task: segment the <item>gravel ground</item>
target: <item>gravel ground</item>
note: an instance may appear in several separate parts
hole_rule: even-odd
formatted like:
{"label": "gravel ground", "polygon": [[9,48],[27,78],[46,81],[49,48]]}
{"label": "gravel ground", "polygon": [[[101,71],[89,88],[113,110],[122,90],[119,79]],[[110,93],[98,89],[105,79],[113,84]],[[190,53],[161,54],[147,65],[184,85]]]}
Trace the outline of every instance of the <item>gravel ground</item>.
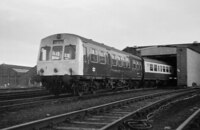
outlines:
{"label": "gravel ground", "polygon": [[[71,102],[65,103],[53,103],[50,105],[36,106],[38,107],[29,108],[25,110],[22,110],[10,112],[1,113],[0,116],[0,128],[2,128],[18,124],[25,122],[27,122],[43,118],[51,116],[68,112],[82,109],[90,107],[107,103],[123,99],[137,96],[147,94],[149,94],[153,92],[160,92],[160,90],[156,90],[152,91],[153,90],[150,91],[140,92],[124,94],[118,94],[109,96],[99,97],[78,101]],[[168,90],[163,90],[163,92],[166,91]]]}
{"label": "gravel ground", "polygon": [[150,130],[173,130],[175,129],[183,122],[193,113],[199,108],[200,108],[200,95],[199,95],[192,98],[186,99],[188,100],[183,100],[172,104],[162,111],[158,113],[152,118],[151,122],[153,126],[154,127]]}

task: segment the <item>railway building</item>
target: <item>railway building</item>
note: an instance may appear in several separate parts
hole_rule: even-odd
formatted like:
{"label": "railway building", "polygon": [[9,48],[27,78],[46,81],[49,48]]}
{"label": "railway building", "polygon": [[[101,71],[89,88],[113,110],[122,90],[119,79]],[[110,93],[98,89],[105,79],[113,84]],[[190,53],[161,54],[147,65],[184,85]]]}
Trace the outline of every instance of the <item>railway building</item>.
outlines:
{"label": "railway building", "polygon": [[134,54],[140,55],[145,58],[150,58],[160,60],[166,62],[171,65],[173,66],[176,77],[175,80],[175,85],[182,86],[193,86],[200,85],[200,43],[196,42],[192,43],[180,44],[162,45],[150,46],[128,47],[123,50],[125,51]]}
{"label": "railway building", "polygon": [[[0,67],[0,86],[6,87],[11,86],[16,86],[20,85],[24,86],[28,85],[29,81],[29,77],[31,77],[36,74],[36,67],[34,68],[25,66],[21,66],[5,64],[1,64]],[[35,69],[35,74],[34,72]]]}

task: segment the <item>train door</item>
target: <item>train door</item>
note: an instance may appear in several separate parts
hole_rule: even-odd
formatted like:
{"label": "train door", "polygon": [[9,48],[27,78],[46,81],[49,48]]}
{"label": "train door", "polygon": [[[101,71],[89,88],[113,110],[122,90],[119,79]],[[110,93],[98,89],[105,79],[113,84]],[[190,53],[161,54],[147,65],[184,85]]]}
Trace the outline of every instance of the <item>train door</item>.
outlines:
{"label": "train door", "polygon": [[88,52],[86,47],[83,47],[83,73],[84,75],[88,74],[88,61],[89,63],[88,58]]}
{"label": "train door", "polygon": [[111,69],[111,57],[110,53],[107,52],[107,53],[106,59],[107,63],[106,67],[107,65],[106,69],[107,68],[106,72],[106,76],[110,76],[111,74],[110,75]]}

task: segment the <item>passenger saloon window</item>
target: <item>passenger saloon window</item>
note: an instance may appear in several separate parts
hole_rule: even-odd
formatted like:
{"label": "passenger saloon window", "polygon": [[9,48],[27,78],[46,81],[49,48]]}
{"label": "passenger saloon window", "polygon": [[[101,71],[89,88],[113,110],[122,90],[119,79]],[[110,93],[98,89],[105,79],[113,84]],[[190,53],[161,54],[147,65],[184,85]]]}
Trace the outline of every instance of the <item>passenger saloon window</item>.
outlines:
{"label": "passenger saloon window", "polygon": [[153,64],[150,64],[150,71],[153,71]]}
{"label": "passenger saloon window", "polygon": [[133,68],[136,69],[136,61],[133,60]]}
{"label": "passenger saloon window", "polygon": [[118,66],[122,67],[120,66],[122,66],[122,59],[120,55],[118,58]]}
{"label": "passenger saloon window", "polygon": [[127,68],[130,68],[130,62],[128,58],[125,60],[127,61],[126,66],[127,64]]}
{"label": "passenger saloon window", "polygon": [[47,47],[42,47],[40,53],[40,59],[38,60],[43,61],[48,61],[49,60],[50,48],[49,46],[45,46]]}
{"label": "passenger saloon window", "polygon": [[166,70],[164,65],[163,68],[163,72],[167,72],[164,70]]}
{"label": "passenger saloon window", "polygon": [[97,51],[94,49],[92,49],[91,52],[91,61],[97,63],[98,61]]}
{"label": "passenger saloon window", "polygon": [[76,47],[75,45],[69,45],[65,46],[64,56],[64,60],[68,60],[75,59]]}
{"label": "passenger saloon window", "polygon": [[123,61],[123,67],[126,67],[126,58],[124,56]]}
{"label": "passenger saloon window", "polygon": [[154,71],[157,71],[157,65],[154,65]]}
{"label": "passenger saloon window", "polygon": [[116,57],[115,55],[112,55],[112,64],[113,66],[117,66],[117,62]]}
{"label": "passenger saloon window", "polygon": [[160,66],[160,71],[163,72],[163,68],[164,67]]}
{"label": "passenger saloon window", "polygon": [[64,47],[60,46],[55,46],[53,47],[52,56],[52,60],[61,60],[62,56],[62,48]]}
{"label": "passenger saloon window", "polygon": [[166,68],[166,72],[169,72],[169,69],[167,65]]}
{"label": "passenger saloon window", "polygon": [[99,60],[101,64],[105,64],[106,62],[105,52],[101,51],[99,57],[100,55],[99,59],[100,58]]}

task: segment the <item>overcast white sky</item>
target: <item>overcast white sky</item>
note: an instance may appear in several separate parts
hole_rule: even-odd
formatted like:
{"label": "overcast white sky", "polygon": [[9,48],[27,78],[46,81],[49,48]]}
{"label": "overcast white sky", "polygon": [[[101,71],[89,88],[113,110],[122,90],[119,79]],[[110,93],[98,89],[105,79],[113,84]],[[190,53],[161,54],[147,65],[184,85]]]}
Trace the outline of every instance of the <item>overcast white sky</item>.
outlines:
{"label": "overcast white sky", "polygon": [[0,0],[0,63],[12,64],[30,66],[36,65],[38,54],[40,40],[46,36],[58,33],[73,33],[114,47],[121,50],[128,46],[139,46],[154,45],[186,43],[191,43],[194,41],[200,41],[200,0]]}

